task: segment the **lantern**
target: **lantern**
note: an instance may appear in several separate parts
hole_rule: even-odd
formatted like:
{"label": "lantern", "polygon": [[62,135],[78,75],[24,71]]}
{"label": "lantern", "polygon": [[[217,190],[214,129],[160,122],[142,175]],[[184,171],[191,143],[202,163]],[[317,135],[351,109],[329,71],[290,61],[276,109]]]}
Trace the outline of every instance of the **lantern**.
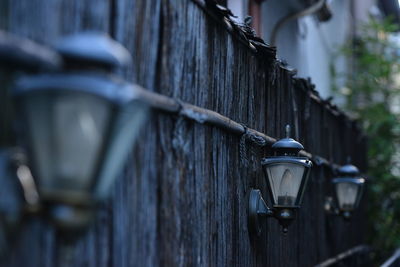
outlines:
{"label": "lantern", "polygon": [[358,206],[362,195],[365,179],[360,177],[359,171],[357,167],[350,164],[348,164],[343,166],[338,169],[338,176],[332,180],[334,187],[336,195],[336,201],[339,212],[345,219],[349,219],[352,213]]}
{"label": "lantern", "polygon": [[131,56],[123,47],[105,35],[94,33],[83,33],[65,39],[56,47],[64,61],[64,71],[20,78],[14,91],[17,104],[17,112],[21,119],[19,131],[27,149],[30,166],[42,200],[52,220],[62,229],[78,229],[87,225],[92,217],[93,205],[99,201],[104,200],[110,190],[111,185],[118,175],[132,146],[147,113],[147,106],[138,100],[134,87],[110,74],[112,70],[128,62]]}
{"label": "lantern", "polygon": [[287,228],[295,217],[295,212],[301,205],[302,200],[307,183],[310,170],[312,163],[307,157],[299,157],[300,150],[304,149],[300,143],[289,137],[290,133],[290,126],[286,126],[286,138],[280,140],[274,143],[272,147],[275,155],[271,157],[263,158],[262,163],[270,194],[270,198],[272,202],[272,208],[264,207],[265,203],[262,199],[261,194],[259,190],[253,190],[250,194],[250,214],[253,218],[252,223],[256,229],[256,233],[260,231],[258,219],[258,215],[263,214],[260,210],[269,211],[267,215],[272,215],[277,218],[283,227],[283,231],[287,233]]}

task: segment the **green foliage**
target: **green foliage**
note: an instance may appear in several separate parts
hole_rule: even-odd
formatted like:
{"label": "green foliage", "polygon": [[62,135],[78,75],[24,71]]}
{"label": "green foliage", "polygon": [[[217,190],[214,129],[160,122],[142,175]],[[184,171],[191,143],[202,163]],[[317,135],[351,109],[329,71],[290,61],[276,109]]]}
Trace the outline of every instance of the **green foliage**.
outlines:
{"label": "green foliage", "polygon": [[371,230],[369,240],[377,251],[377,258],[387,257],[395,248],[400,247],[400,48],[398,43],[400,39],[394,42],[395,36],[391,33],[396,27],[388,20],[382,22],[372,19],[363,28],[359,37],[340,51],[349,61],[349,69],[345,75],[346,79],[346,88],[333,88],[345,97],[345,107],[350,114],[359,119],[363,124],[365,130],[369,137],[368,161],[369,165],[368,201],[367,205]]}

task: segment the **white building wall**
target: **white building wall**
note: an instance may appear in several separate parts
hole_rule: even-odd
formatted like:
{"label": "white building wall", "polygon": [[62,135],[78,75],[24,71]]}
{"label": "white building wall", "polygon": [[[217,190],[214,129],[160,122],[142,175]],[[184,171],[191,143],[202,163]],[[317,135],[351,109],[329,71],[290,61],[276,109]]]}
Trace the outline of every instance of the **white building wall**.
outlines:
{"label": "white building wall", "polygon": [[[326,98],[333,95],[332,89],[333,79],[331,71],[333,65],[339,74],[336,78],[335,83],[338,87],[344,86],[345,80],[339,75],[347,71],[348,65],[344,57],[339,57],[338,51],[346,42],[350,40],[354,30],[359,29],[361,23],[367,21],[370,8],[375,4],[376,0],[328,0],[329,5],[333,15],[329,21],[325,22],[321,22],[313,15],[294,20],[288,23],[279,31],[276,42],[277,52],[279,58],[298,70],[298,77],[310,77],[322,97]],[[265,0],[262,5],[262,31],[261,36],[268,44],[270,41],[272,29],[279,19],[302,9],[304,6],[300,0]],[[239,20],[243,20],[247,13],[248,0],[228,0],[228,7],[232,9],[233,13],[237,15]],[[340,99],[336,98],[339,103]]]}
{"label": "white building wall", "polygon": [[[352,29],[352,22],[350,0],[333,0],[330,5],[333,16],[328,22],[319,22],[315,15],[301,18],[293,21],[283,26],[278,34],[276,43],[278,56],[281,60],[285,60],[290,65],[298,70],[298,76],[303,77],[310,77],[315,85],[321,96],[326,98],[332,95],[331,88],[332,84],[331,69],[331,64],[335,64],[337,70],[340,72],[346,71],[346,63],[344,58],[338,58],[337,53],[339,48],[348,40],[351,35]],[[277,21],[282,17],[295,11],[292,6],[288,6],[286,1],[274,0],[268,0],[263,5],[263,39],[270,40],[272,29]]]}

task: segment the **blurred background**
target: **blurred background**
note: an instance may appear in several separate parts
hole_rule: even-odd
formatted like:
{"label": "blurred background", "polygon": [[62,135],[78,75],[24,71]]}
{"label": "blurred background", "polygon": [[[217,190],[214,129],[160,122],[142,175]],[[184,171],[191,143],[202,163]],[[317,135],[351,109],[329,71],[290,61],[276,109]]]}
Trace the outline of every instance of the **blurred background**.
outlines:
{"label": "blurred background", "polygon": [[400,204],[400,71],[399,66],[400,60],[400,0],[337,0],[319,1],[315,0],[295,1],[247,1],[229,0],[224,2],[237,15],[239,20],[244,20],[247,13],[253,17],[252,24],[258,34],[271,44],[277,46],[277,56],[296,69],[299,77],[311,77],[319,94],[324,98],[331,98],[334,103],[341,107],[353,118],[359,119],[369,138],[368,167],[368,178],[370,179],[368,211],[371,230],[369,239],[377,247],[389,251],[400,245]]}

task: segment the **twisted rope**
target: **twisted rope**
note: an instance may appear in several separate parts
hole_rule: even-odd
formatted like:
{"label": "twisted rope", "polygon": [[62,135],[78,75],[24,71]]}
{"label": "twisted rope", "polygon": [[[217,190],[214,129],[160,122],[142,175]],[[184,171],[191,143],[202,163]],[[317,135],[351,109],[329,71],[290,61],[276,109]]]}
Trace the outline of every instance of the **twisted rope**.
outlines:
{"label": "twisted rope", "polygon": [[[266,146],[267,145],[267,141],[263,138],[249,131],[247,126],[243,124],[241,124],[244,128],[244,133],[241,135],[240,142],[239,150],[240,154],[240,160],[242,165],[244,166],[248,166],[249,160],[247,154],[248,156],[248,151],[247,142],[250,141],[250,153],[251,151],[252,160],[254,155],[260,154],[260,147]],[[251,146],[253,144],[257,145],[256,152],[254,146]]]}

